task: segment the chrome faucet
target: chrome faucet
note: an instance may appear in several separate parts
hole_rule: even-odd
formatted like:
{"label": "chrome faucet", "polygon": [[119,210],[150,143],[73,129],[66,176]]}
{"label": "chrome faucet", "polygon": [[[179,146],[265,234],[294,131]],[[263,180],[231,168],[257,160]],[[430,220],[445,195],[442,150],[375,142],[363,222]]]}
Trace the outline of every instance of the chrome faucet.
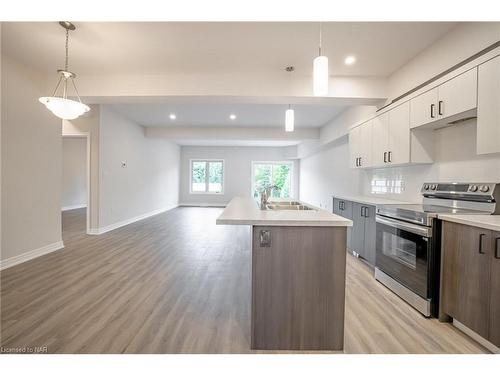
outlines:
{"label": "chrome faucet", "polygon": [[281,189],[276,185],[271,185],[262,189],[260,197],[260,204],[261,208],[265,208],[267,204],[273,189]]}

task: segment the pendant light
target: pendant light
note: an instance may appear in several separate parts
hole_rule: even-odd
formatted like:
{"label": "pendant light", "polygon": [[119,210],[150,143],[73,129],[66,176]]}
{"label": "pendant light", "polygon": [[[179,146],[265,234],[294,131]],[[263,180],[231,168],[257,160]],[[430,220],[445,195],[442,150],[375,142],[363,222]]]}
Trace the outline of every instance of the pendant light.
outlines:
{"label": "pendant light", "polygon": [[328,58],[322,55],[322,25],[320,22],[319,43],[319,56],[314,59],[313,64],[313,90],[314,96],[328,96],[329,84]]}
{"label": "pendant light", "polygon": [[[66,31],[65,56],[65,68],[56,71],[60,75],[59,80],[51,97],[40,97],[39,101],[43,104],[56,116],[62,119],[72,120],[77,118],[91,109],[83,103],[82,104],[74,79],[77,75],[70,71],[69,72],[68,57],[69,33],[70,30],[74,30],[77,28],[70,22],[58,22]],[[68,92],[68,83],[70,82],[79,101],[72,100],[67,98]],[[62,90],[62,94],[58,96],[58,89]]]}
{"label": "pendant light", "polygon": [[[292,109],[290,104],[289,103],[288,108],[285,112],[285,131],[288,132],[293,132],[294,130],[294,109]],[[294,66],[289,66],[285,68],[286,71],[290,73],[290,83],[291,81],[291,74],[294,70]]]}
{"label": "pendant light", "polygon": [[285,115],[285,131],[288,132],[293,132],[294,130],[294,110],[290,108],[292,107],[289,104],[289,108],[286,110]]}

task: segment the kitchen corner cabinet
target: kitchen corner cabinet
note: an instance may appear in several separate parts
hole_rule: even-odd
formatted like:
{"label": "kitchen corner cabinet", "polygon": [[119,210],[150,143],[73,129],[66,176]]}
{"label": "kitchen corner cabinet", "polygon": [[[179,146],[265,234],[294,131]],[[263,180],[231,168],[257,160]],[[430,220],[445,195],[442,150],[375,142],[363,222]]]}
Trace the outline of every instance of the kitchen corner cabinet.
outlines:
{"label": "kitchen corner cabinet", "polygon": [[375,221],[376,207],[371,205],[362,204],[334,197],[333,200],[333,212],[338,215],[349,219],[353,221],[353,226],[347,229],[347,248],[360,256],[373,266],[375,265],[375,257],[376,223]]}
{"label": "kitchen corner cabinet", "polygon": [[441,308],[441,312],[455,319],[498,347],[500,346],[500,233],[476,227],[444,221],[443,225],[442,242]]}
{"label": "kitchen corner cabinet", "polygon": [[371,160],[372,154],[372,121],[368,121],[352,129],[349,133],[349,143],[350,165],[351,168],[361,168],[370,167],[372,164]]}
{"label": "kitchen corner cabinet", "polygon": [[[351,220],[353,219],[352,212],[352,202],[343,199],[333,198],[333,212],[338,215]],[[350,249],[351,247],[352,227],[347,227],[347,238],[346,240],[347,244],[347,248]]]}
{"label": "kitchen corner cabinet", "polygon": [[478,69],[475,67],[410,100],[410,128],[415,128],[434,123],[447,123],[469,116],[475,116],[474,112],[477,107],[477,95]]}
{"label": "kitchen corner cabinet", "polygon": [[500,152],[500,56],[495,58],[484,63],[478,67],[478,82],[477,135],[477,154],[484,154]]}

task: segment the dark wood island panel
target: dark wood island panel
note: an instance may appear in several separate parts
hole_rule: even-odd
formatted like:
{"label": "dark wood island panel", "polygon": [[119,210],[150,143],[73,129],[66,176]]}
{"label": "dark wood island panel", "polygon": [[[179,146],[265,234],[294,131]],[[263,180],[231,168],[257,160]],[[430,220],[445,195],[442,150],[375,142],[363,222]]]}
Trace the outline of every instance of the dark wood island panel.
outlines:
{"label": "dark wood island panel", "polygon": [[[346,227],[304,227],[282,226],[253,226],[252,265],[252,334],[251,345],[252,349],[291,350],[342,350],[344,341],[345,270],[346,266]],[[261,231],[269,231],[270,239],[268,246],[261,245]]]}

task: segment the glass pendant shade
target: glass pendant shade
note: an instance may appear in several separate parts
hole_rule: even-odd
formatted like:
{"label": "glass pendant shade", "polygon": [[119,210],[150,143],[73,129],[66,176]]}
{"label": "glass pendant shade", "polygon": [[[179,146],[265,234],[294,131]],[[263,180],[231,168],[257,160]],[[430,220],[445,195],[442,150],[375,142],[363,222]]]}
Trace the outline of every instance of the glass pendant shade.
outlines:
{"label": "glass pendant shade", "polygon": [[86,105],[78,101],[60,97],[42,97],[38,100],[43,104],[56,116],[62,119],[68,120],[72,120],[77,118],[90,110],[89,106]]}
{"label": "glass pendant shade", "polygon": [[[74,80],[77,75],[69,70],[69,30],[75,30],[76,28],[71,22],[65,21],[58,22],[66,31],[65,54],[65,68],[57,71],[59,75],[59,80],[53,93],[52,96],[44,97],[40,97],[39,100],[49,110],[56,116],[62,119],[68,120],[72,120],[77,118],[90,110],[89,106],[85,105],[81,100]],[[74,100],[68,99],[68,91],[72,86],[75,96],[78,100]],[[58,90],[62,91],[58,96]]]}
{"label": "glass pendant shade", "polygon": [[325,56],[319,56],[314,59],[313,64],[313,90],[314,96],[327,96],[329,89],[329,81],[328,62],[328,58]]}
{"label": "glass pendant shade", "polygon": [[285,113],[285,131],[288,132],[293,132],[294,130],[294,110],[292,109],[287,109]]}

